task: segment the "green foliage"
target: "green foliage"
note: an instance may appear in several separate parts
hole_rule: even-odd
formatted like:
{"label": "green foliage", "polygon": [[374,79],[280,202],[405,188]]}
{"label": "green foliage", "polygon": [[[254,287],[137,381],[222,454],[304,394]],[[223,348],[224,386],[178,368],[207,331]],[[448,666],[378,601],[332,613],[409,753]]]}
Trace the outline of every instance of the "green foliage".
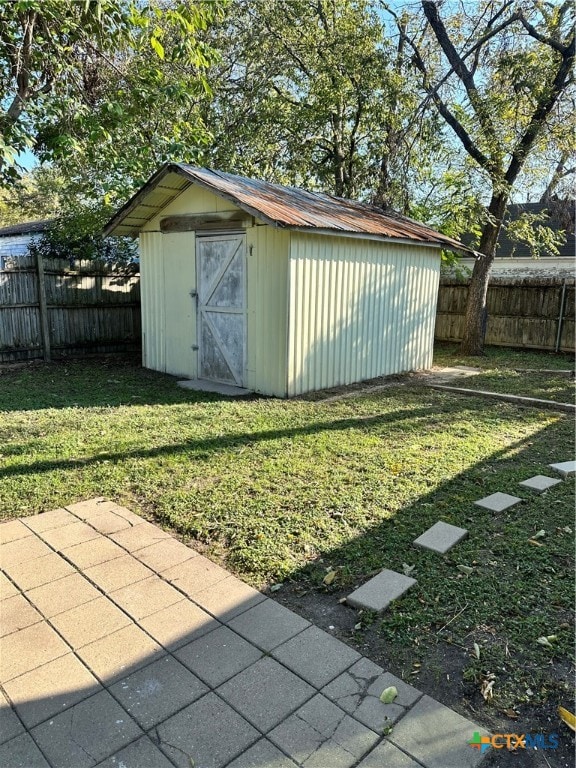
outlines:
{"label": "green foliage", "polygon": [[407,210],[412,187],[417,185],[420,171],[414,150],[414,140],[419,131],[436,148],[439,136],[417,110],[419,99],[415,79],[404,50],[388,38],[376,0],[323,0],[313,3],[302,0],[263,0],[256,4],[231,3],[224,22],[213,31],[213,43],[221,52],[221,62],[209,70],[209,81],[214,94],[205,107],[205,121],[214,137],[204,156],[207,164],[238,173],[301,186],[351,198],[370,199]]}
{"label": "green foliage", "polygon": [[511,241],[527,244],[533,258],[538,258],[543,255],[557,255],[561,246],[565,243],[565,231],[552,229],[544,224],[549,218],[546,212],[536,214],[524,212],[516,220],[506,222],[506,230]]}
{"label": "green foliage", "polygon": [[86,205],[76,210],[63,213],[58,217],[52,226],[43,233],[41,237],[31,243],[29,247],[30,254],[40,254],[43,258],[74,260],[93,260],[115,265],[127,265],[132,263],[137,255],[137,244],[133,239],[118,237],[104,237],[101,229],[109,217],[111,209],[90,205]]}
{"label": "green foliage", "polygon": [[0,227],[25,221],[54,218],[60,210],[65,196],[65,181],[62,175],[49,166],[38,166],[30,172],[24,175],[9,187],[0,188]]}
{"label": "green foliage", "polygon": [[[213,52],[199,40],[209,23],[221,13],[222,2],[179,3],[156,0],[144,4],[118,0],[89,0],[84,3],[61,0],[17,0],[0,6],[0,124],[2,140],[0,144],[0,181],[11,182],[18,176],[17,156],[26,149],[34,151],[41,160],[71,160],[76,153],[78,162],[94,160],[98,154],[105,155],[110,178],[115,179],[146,175],[158,160],[152,148],[157,142],[165,153],[172,143],[178,144],[186,127],[186,141],[203,135],[202,126],[197,127],[189,106],[194,95],[206,88],[204,72]],[[169,103],[181,105],[179,116],[171,122],[172,110],[168,109],[161,123],[161,131],[148,131]],[[172,68],[178,68],[187,75],[176,80]],[[144,124],[138,137],[135,129],[140,119]],[[131,160],[137,166],[132,174],[128,171]],[[187,126],[184,117],[187,109],[189,120]]]}

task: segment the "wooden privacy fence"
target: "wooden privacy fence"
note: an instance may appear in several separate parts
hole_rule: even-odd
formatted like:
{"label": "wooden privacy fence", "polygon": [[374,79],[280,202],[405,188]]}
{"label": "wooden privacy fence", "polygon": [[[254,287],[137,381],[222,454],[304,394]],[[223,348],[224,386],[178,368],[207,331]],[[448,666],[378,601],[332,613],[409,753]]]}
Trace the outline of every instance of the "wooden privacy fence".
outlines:
{"label": "wooden privacy fence", "polygon": [[[534,278],[526,279],[492,278],[489,286],[487,301],[488,315],[485,342],[490,345],[531,348],[556,351],[575,351],[575,278]],[[452,278],[442,278],[439,291],[435,335],[436,340],[459,341],[462,337],[469,282]]]}
{"label": "wooden privacy fence", "polygon": [[16,258],[0,271],[0,363],[41,358],[48,360],[52,357],[139,350],[141,343],[140,296],[139,275],[131,273],[129,269],[115,269],[90,261],[75,261],[73,267],[61,260],[44,260],[30,256]]}

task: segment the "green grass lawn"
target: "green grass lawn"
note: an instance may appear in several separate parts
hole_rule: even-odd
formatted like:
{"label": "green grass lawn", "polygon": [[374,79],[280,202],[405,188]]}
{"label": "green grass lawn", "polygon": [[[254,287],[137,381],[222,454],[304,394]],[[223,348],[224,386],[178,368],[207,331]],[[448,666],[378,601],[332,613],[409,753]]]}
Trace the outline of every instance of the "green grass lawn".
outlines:
{"label": "green grass lawn", "polygon": [[[536,704],[564,692],[566,674],[554,681],[555,666],[568,665],[572,645],[573,565],[573,482],[566,482],[537,498],[517,486],[520,480],[546,472],[549,462],[573,459],[573,420],[564,414],[444,393],[421,387],[397,386],[371,395],[327,403],[253,398],[233,400],[178,389],[173,378],[126,364],[102,360],[29,366],[0,372],[0,518],[29,515],[102,494],[175,530],[256,586],[290,580],[334,596],[384,567],[401,570],[404,563],[416,566],[417,585],[376,624],[391,653],[417,658],[440,639],[466,651],[465,676],[479,685],[488,672],[496,673],[495,702],[506,707],[527,699]],[[470,529],[470,537],[444,557],[411,548],[411,541],[439,519]],[[472,505],[474,500],[499,490],[522,496],[526,503],[497,516]],[[321,583],[328,567],[338,569],[335,581],[328,591]],[[552,649],[538,644],[537,637],[553,635]],[[471,656],[475,641],[481,650],[479,660]],[[442,352],[442,364],[458,364]],[[539,546],[529,541],[540,530]]]}
{"label": "green grass lawn", "polygon": [[565,371],[574,371],[575,364],[574,356],[566,353],[559,354],[511,349],[500,347],[487,347],[484,357],[469,357],[458,354],[457,344],[436,344],[433,364],[440,367],[460,365],[481,368],[483,373],[454,382],[454,386],[552,400],[556,402],[573,403],[575,398],[574,375],[566,375]]}

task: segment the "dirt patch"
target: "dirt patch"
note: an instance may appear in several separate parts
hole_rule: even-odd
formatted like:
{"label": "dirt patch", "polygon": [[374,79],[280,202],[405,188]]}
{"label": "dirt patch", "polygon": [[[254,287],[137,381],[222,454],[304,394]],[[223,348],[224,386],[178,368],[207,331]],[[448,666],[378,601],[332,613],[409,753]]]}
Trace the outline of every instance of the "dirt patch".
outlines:
{"label": "dirt patch", "polygon": [[[574,768],[575,738],[559,720],[554,703],[538,708],[526,705],[518,709],[518,719],[513,719],[484,701],[476,685],[463,679],[462,673],[467,661],[466,652],[442,639],[419,655],[419,665],[415,667],[411,649],[407,648],[404,654],[390,653],[385,640],[377,629],[378,620],[359,631],[355,630],[359,617],[358,612],[339,602],[349,591],[326,593],[296,584],[285,584],[281,589],[269,596],[354,648],[381,666],[415,687],[494,733],[525,733],[559,734],[559,747],[555,750],[523,750],[511,751],[503,749],[490,755],[482,766],[490,768]],[[557,670],[560,677],[567,678],[570,670]]]}

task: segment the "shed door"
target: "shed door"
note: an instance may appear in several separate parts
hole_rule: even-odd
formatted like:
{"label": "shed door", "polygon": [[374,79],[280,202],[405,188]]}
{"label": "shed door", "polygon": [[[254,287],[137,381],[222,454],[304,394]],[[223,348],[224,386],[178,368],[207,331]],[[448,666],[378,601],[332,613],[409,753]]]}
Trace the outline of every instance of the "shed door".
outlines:
{"label": "shed door", "polygon": [[240,234],[198,237],[196,251],[197,267],[199,367],[199,378],[244,386],[245,350],[245,236]]}

